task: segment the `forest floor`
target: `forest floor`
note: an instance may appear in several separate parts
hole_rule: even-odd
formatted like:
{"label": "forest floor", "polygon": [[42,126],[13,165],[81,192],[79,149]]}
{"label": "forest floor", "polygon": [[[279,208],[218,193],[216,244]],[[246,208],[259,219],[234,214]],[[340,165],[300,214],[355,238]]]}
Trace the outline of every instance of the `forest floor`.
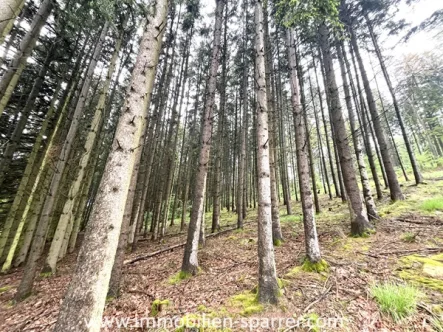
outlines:
{"label": "forest floor", "polygon": [[[244,230],[235,230],[207,239],[206,246],[199,251],[200,274],[185,280],[174,279],[181,266],[183,247],[129,264],[130,260],[185,241],[185,234],[168,237],[161,243],[142,240],[136,253],[127,254],[121,298],[108,300],[104,315],[108,327],[103,327],[103,331],[114,331],[119,329],[117,324],[129,324],[124,330],[137,330],[136,324],[153,324],[154,319],[159,325],[163,318],[181,317],[183,322],[199,321],[204,324],[220,324],[214,318],[221,318],[225,331],[417,331],[438,331],[443,325],[442,313],[443,293],[443,212],[434,201],[443,200],[443,172],[427,174],[427,184],[413,186],[408,183],[403,186],[406,200],[392,204],[387,200],[378,203],[381,219],[375,223],[376,232],[365,238],[353,238],[349,236],[349,220],[347,204],[338,199],[331,200],[321,194],[321,212],[317,217],[318,231],[323,257],[329,264],[329,271],[320,273],[304,272],[300,267],[304,257],[304,240],[300,203],[292,202],[294,215],[287,216],[285,207],[281,205],[281,221],[285,241],[275,249],[278,276],[282,285],[282,295],[277,306],[263,307],[254,302],[252,290],[258,285],[256,212],[250,209]],[[70,255],[60,262],[56,275],[49,277],[40,276],[35,285],[35,293],[22,303],[13,304],[12,299],[22,274],[20,268],[0,277],[0,331],[49,331],[56,321],[59,307],[75,264],[75,255]],[[418,308],[414,315],[399,322],[380,312],[376,301],[371,297],[369,288],[385,281],[400,283],[406,282],[418,288],[421,294]],[[225,211],[222,215],[223,225],[235,224],[235,213]],[[143,330],[158,331],[175,330],[167,325],[165,329],[153,328]],[[217,331],[205,325],[200,331]],[[273,326],[280,319],[280,327]],[[290,329],[298,323],[298,328]]]}

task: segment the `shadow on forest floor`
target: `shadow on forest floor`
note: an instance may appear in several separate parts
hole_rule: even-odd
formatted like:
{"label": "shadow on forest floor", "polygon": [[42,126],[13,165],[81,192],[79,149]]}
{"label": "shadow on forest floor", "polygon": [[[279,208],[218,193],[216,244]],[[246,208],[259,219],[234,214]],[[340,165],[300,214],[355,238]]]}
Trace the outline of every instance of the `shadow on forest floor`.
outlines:
{"label": "shadow on forest floor", "polygon": [[[108,301],[104,315],[113,325],[102,330],[118,330],[115,319],[143,317],[186,317],[192,320],[215,317],[232,319],[237,325],[230,327],[232,331],[242,331],[241,318],[249,315],[257,325],[262,318],[281,319],[293,318],[297,322],[309,322],[311,331],[437,331],[438,317],[442,313],[443,294],[443,210],[437,204],[435,209],[430,208],[426,201],[443,196],[443,181],[430,181],[425,185],[403,187],[407,200],[391,204],[387,201],[378,202],[381,220],[375,222],[376,233],[366,238],[349,238],[349,220],[346,203],[337,198],[330,201],[326,195],[321,195],[322,212],[317,216],[318,232],[323,256],[330,266],[329,271],[318,274],[305,272],[299,268],[304,258],[303,226],[299,202],[292,202],[294,216],[285,216],[285,207],[281,206],[282,228],[285,240],[275,251],[278,276],[281,280],[282,295],[278,306],[264,307],[253,304],[248,295],[257,285],[257,256],[256,211],[249,211],[244,230],[231,232],[209,239],[205,247],[199,251],[200,274],[175,284],[168,283],[168,279],[179,271],[182,258],[182,248],[125,266],[121,298]],[[56,276],[41,278],[35,284],[35,294],[22,303],[12,306],[11,302],[22,273],[22,269],[15,269],[9,274],[0,276],[0,331],[45,331],[51,329],[57,318],[58,308],[75,265],[75,255],[69,255],[60,263]],[[418,288],[422,294],[416,314],[396,324],[390,317],[381,314],[369,291],[370,286],[385,281],[406,282]],[[142,241],[136,253],[128,254],[129,259],[183,242],[186,234],[167,237],[163,243]],[[291,331],[286,328],[267,327],[262,321],[262,327],[253,327],[254,331]],[[221,215],[225,225],[235,223],[235,214],[225,212]],[[203,331],[216,331],[206,327]],[[307,326],[298,330],[309,330]],[[242,300],[251,302],[243,305]]]}

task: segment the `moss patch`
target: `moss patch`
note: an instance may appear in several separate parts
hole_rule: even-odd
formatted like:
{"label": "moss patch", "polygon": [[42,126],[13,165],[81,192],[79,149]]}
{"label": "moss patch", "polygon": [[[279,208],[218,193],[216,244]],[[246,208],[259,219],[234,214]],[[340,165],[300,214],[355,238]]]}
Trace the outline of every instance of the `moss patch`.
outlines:
{"label": "moss patch", "polygon": [[154,300],[151,306],[151,316],[155,317],[156,316],[157,316],[160,311],[165,307],[169,306],[170,305],[170,301],[166,299],[167,300],[163,300],[157,299],[155,300]]}
{"label": "moss patch", "polygon": [[403,279],[407,280],[419,285],[443,292],[443,254],[426,257],[415,255],[405,256],[400,259],[400,266],[401,270],[398,275]]}
{"label": "moss patch", "polygon": [[241,315],[248,316],[253,314],[262,312],[264,310],[264,306],[258,302],[257,295],[257,290],[254,292],[244,292],[240,294],[232,296],[230,300],[233,306],[241,308]]}
{"label": "moss patch", "polygon": [[328,272],[329,268],[329,266],[327,262],[325,260],[321,259],[319,262],[315,263],[310,262],[309,259],[305,259],[301,268],[302,268],[303,271],[308,272],[314,272],[318,273],[323,272]]}
{"label": "moss patch", "polygon": [[179,283],[183,280],[188,279],[192,277],[192,274],[181,271],[178,272],[178,273],[172,276],[168,279],[168,283],[172,285],[178,284]]}

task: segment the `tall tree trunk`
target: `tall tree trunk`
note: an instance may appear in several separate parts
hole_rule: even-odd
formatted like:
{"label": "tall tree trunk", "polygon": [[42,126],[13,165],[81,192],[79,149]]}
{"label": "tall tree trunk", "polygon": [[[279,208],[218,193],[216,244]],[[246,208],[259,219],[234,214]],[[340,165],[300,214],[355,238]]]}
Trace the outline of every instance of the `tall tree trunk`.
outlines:
{"label": "tall tree trunk", "polygon": [[202,214],[204,211],[204,206],[206,187],[206,181],[210,159],[211,141],[213,122],[213,112],[215,101],[216,84],[219,65],[222,23],[223,19],[223,12],[226,0],[216,0],[215,24],[211,59],[210,74],[208,82],[207,95],[205,106],[203,124],[203,129],[201,139],[201,147],[197,172],[195,179],[194,196],[190,221],[188,231],[187,241],[182,264],[181,271],[185,273],[195,275],[198,271],[198,243],[202,219]]}
{"label": "tall tree trunk", "polygon": [[275,117],[276,117],[275,110],[274,95],[272,85],[273,76],[272,51],[270,41],[268,23],[269,19],[267,11],[268,2],[264,2],[263,6],[264,14],[263,31],[265,47],[265,60],[266,88],[269,134],[269,148],[270,152],[269,155],[270,169],[271,191],[272,217],[272,232],[274,245],[280,245],[283,239],[280,222],[279,207],[278,182],[276,176],[278,172],[276,169],[277,162],[276,158],[277,154],[275,153],[276,147],[275,132],[277,129],[275,125],[276,124]]}
{"label": "tall tree trunk", "polygon": [[33,85],[32,89],[28,96],[26,103],[21,113],[20,119],[16,125],[12,135],[4,150],[3,154],[0,158],[0,187],[1,187],[14,154],[18,147],[24,130],[30,115],[36,104],[36,100],[42,86],[45,77],[54,54],[54,48],[51,47]]}
{"label": "tall tree trunk", "polygon": [[367,14],[364,14],[365,18],[375,49],[384,76],[390,93],[393,101],[393,104],[397,119],[400,126],[403,138],[413,171],[416,184],[419,184],[423,182],[423,178],[420,172],[418,163],[417,162],[406,129],[400,109],[393,86],[378,43],[377,38],[374,32],[373,25],[369,18]]}
{"label": "tall tree trunk", "polygon": [[41,30],[52,10],[54,6],[54,0],[44,0],[35,15],[29,30],[23,38],[18,48],[18,51],[10,63],[7,70],[3,75],[0,81],[0,115],[2,114],[8,103],[11,96],[26,65],[28,57],[31,55],[32,51],[35,46]]}
{"label": "tall tree trunk", "polygon": [[387,147],[386,139],[376,106],[374,98],[360,52],[357,43],[356,36],[351,26],[350,30],[351,36],[351,41],[357,60],[359,66],[368,103],[368,105],[375,132],[380,149],[381,156],[385,170],[390,191],[391,200],[395,201],[404,199],[394,168],[389,151]]}
{"label": "tall tree trunk", "polygon": [[343,180],[350,203],[351,223],[351,233],[355,235],[363,235],[370,226],[368,219],[364,210],[354,169],[352,155],[349,144],[349,137],[346,130],[341,107],[339,99],[339,95],[334,72],[331,51],[329,41],[329,32],[325,23],[322,23],[319,28],[321,50],[322,50],[324,66],[327,84],[327,90],[329,97],[331,109],[331,116],[334,128],[334,137],[336,142],[340,160],[340,164],[343,176]]}
{"label": "tall tree trunk", "polygon": [[319,83],[316,64],[314,56],[312,54],[314,71],[316,81],[317,89],[317,93],[319,97],[320,107],[320,108],[325,136],[325,143],[327,150],[328,157],[331,174],[336,194],[336,197],[340,197],[341,195],[338,184],[337,183],[336,177],[333,165],[333,161],[329,140],[329,136],[327,128],[327,124],[324,109],[322,94]]}
{"label": "tall tree trunk", "polygon": [[353,108],[345,66],[344,62],[348,62],[342,43],[337,43],[337,53],[342,77],[343,87],[345,95],[345,100],[348,112],[352,138],[360,176],[367,213],[369,219],[377,219],[378,217],[375,204],[373,199],[369,182],[366,170],[366,167],[361,146],[359,137],[357,131],[355,117],[355,113]]}
{"label": "tall tree trunk", "polygon": [[274,254],[273,241],[272,214],[271,199],[270,155],[272,152],[269,145],[268,118],[268,103],[266,91],[265,49],[264,32],[264,19],[262,2],[258,0],[255,3],[255,89],[257,97],[256,106],[257,163],[258,185],[258,248],[259,270],[258,297],[259,302],[264,303],[277,303],[278,299],[279,291],[278,287]]}
{"label": "tall tree trunk", "polygon": [[44,203],[41,215],[32,244],[31,252],[26,265],[24,275],[16,294],[16,300],[22,300],[28,296],[31,292],[37,268],[37,262],[43,250],[50,221],[51,214],[53,211],[55,201],[65,167],[67,163],[78,127],[84,108],[95,68],[104,43],[109,24],[107,22],[102,29],[102,33],[96,46],[93,57],[89,65],[88,72],[84,81],[80,97],[75,109],[68,133],[66,137],[55,167],[55,172],[51,181],[49,191]]}
{"label": "tall tree trunk", "polygon": [[295,136],[297,159],[297,167],[299,178],[301,200],[302,204],[304,231],[305,235],[305,244],[307,259],[312,263],[317,263],[321,261],[321,256],[313,208],[313,200],[310,182],[310,169],[308,152],[307,135],[304,113],[300,101],[300,91],[297,67],[295,42],[293,30],[287,29],[288,58],[290,75],[290,82],[292,98],[292,109],[295,132]]}
{"label": "tall tree trunk", "polygon": [[350,84],[354,98],[354,102],[356,106],[357,110],[357,116],[361,130],[362,135],[366,153],[370,167],[371,172],[374,183],[376,189],[377,197],[380,201],[383,197],[380,181],[378,176],[373,152],[371,147],[369,134],[369,130],[367,126],[366,118],[364,114],[365,103],[363,94],[364,94],[361,88],[358,74],[356,66],[352,52],[351,53],[351,58],[353,63],[353,67],[356,75],[355,80],[357,84],[357,90],[354,84],[354,80],[351,71],[351,67],[348,61],[345,61],[346,68],[348,73],[349,79]]}
{"label": "tall tree trunk", "polygon": [[[320,158],[321,166],[323,170],[323,179],[326,180],[326,184],[325,193],[329,194],[329,199],[332,199],[332,190],[331,192],[329,177],[327,173],[327,169],[325,157],[324,155],[322,139],[320,131],[320,125],[317,110],[316,108],[314,95],[313,88],[310,75],[308,74],[309,85],[310,95],[312,101],[313,109],[315,120],[318,142],[320,153]],[[318,98],[321,98],[320,94]]]}
{"label": "tall tree trunk", "polygon": [[166,16],[168,5],[168,0],[156,0],[148,7],[147,24],[144,31],[137,58],[121,115],[118,124],[111,152],[108,158],[83,243],[79,253],[78,263],[70,285],[63,301],[54,331],[100,331],[101,317],[103,311],[111,273],[117,249],[128,191],[135,162],[136,149],[140,148],[143,127],[146,120],[148,107],[151,97],[164,29],[167,21]]}
{"label": "tall tree trunk", "polygon": [[111,81],[115,68],[122,41],[122,35],[120,35],[116,42],[115,49],[111,59],[106,77],[105,83],[100,94],[99,100],[91,123],[87,135],[82,156],[79,163],[77,175],[70,187],[67,199],[64,204],[61,216],[58,222],[56,231],[54,235],[43,272],[55,273],[57,261],[64,237],[68,227],[72,227],[74,220],[74,204],[80,192],[82,182],[86,173],[88,163],[90,159],[94,145],[96,144],[97,134],[100,126]]}

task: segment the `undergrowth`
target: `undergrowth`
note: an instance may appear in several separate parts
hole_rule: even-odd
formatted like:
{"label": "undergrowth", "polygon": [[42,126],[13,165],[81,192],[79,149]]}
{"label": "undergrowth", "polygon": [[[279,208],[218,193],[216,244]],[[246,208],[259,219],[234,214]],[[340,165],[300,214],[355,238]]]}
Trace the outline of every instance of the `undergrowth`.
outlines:
{"label": "undergrowth", "polygon": [[415,313],[419,296],[420,298],[420,293],[416,288],[409,285],[396,284],[388,282],[383,284],[372,285],[370,289],[370,294],[374,297],[378,304],[380,309],[383,313],[387,314],[393,318],[393,320],[397,322]]}

